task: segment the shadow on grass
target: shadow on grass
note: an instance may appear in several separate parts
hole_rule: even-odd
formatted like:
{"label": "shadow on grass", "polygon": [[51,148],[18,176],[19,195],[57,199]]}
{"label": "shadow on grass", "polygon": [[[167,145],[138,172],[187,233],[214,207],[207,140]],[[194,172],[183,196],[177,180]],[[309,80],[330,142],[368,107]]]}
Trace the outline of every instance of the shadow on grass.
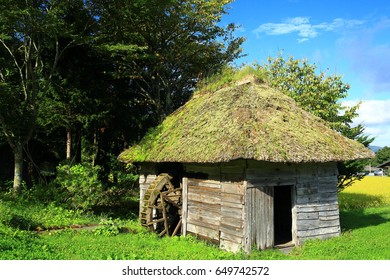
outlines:
{"label": "shadow on grass", "polygon": [[375,214],[370,214],[365,211],[366,208],[379,207],[384,207],[388,206],[384,200],[383,197],[374,195],[351,193],[340,193],[339,196],[340,216],[340,220],[342,231],[346,231],[361,228],[378,225],[384,223],[389,222],[390,220],[386,218],[379,213]]}
{"label": "shadow on grass", "polygon": [[385,218],[379,214],[368,214],[364,213],[364,208],[359,210],[340,211],[340,218],[341,228],[343,232],[355,229],[362,228],[379,225],[380,224],[385,223],[390,221],[390,220]]}
{"label": "shadow on grass", "polygon": [[13,228],[21,230],[29,230],[37,227],[38,226],[40,225],[31,219],[17,214],[13,214],[11,218],[6,224],[7,225]]}
{"label": "shadow on grass", "polygon": [[106,214],[111,217],[115,219],[115,218],[126,219],[136,219],[138,218],[139,210],[139,202],[136,200],[127,200],[129,201],[117,203],[112,205],[105,205],[95,206],[93,209],[94,213],[98,215],[101,214]]}

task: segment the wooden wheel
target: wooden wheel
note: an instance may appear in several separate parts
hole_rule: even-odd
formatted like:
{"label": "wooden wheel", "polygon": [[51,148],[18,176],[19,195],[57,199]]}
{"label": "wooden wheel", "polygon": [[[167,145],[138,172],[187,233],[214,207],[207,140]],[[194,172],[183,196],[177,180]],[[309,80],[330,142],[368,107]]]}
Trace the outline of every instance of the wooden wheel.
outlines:
{"label": "wooden wheel", "polygon": [[182,199],[182,188],[174,188],[170,181],[172,177],[165,173],[158,176],[150,185],[146,191],[142,202],[141,203],[140,219],[141,225],[145,226],[151,231],[153,231],[159,234],[159,236],[173,236],[178,234],[180,230],[182,221],[181,219]]}

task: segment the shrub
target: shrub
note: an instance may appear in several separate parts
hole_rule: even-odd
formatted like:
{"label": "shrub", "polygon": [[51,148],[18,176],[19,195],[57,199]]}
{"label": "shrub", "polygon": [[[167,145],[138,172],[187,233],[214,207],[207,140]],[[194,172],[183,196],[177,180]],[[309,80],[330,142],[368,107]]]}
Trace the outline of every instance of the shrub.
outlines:
{"label": "shrub", "polygon": [[93,166],[86,164],[67,165],[66,164],[57,166],[57,176],[53,183],[57,185],[61,188],[66,191],[66,203],[70,206],[75,209],[89,210],[98,203],[101,198],[103,187],[101,182],[98,177],[100,166]]}
{"label": "shrub", "polygon": [[101,221],[100,224],[100,226],[95,229],[94,232],[95,235],[114,236],[118,235],[120,232],[120,228],[119,223],[120,225],[120,220],[109,218],[109,219]]}

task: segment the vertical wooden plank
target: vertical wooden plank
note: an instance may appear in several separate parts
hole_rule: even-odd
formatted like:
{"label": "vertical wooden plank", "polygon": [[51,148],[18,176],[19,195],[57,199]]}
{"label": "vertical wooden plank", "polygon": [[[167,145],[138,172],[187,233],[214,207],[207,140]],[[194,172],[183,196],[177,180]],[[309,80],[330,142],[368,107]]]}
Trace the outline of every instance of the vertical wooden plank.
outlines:
{"label": "vertical wooden plank", "polygon": [[182,235],[185,236],[187,235],[187,229],[188,203],[188,179],[187,177],[183,177],[182,182],[182,200],[183,198],[182,207]]}
{"label": "vertical wooden plank", "polygon": [[274,187],[268,187],[266,191],[266,195],[268,200],[268,204],[267,211],[268,211],[267,216],[268,220],[267,227],[267,235],[266,248],[270,248],[274,246]]}
{"label": "vertical wooden plank", "polygon": [[258,215],[256,218],[257,235],[256,239],[257,243],[257,247],[262,250],[268,248],[272,247],[274,243],[274,235],[273,200],[273,187],[256,187],[256,195],[257,199],[255,207],[259,210],[257,211]]}
{"label": "vertical wooden plank", "polygon": [[291,190],[292,194],[291,192],[292,211],[292,239],[293,243],[297,246],[300,245],[297,233],[298,232],[297,227],[297,213],[296,196],[297,198],[296,189],[296,185],[294,185]]}
{"label": "vertical wooden plank", "polygon": [[243,248],[246,253],[250,253],[252,245],[251,242],[251,234],[250,236],[251,230],[251,214],[249,210],[248,204],[250,204],[250,189],[248,189],[249,183],[245,180],[243,185],[244,187],[244,202],[245,202],[243,210],[244,231],[243,236],[244,236],[243,243]]}
{"label": "vertical wooden plank", "polygon": [[246,215],[245,222],[246,220],[245,228],[245,232],[244,237],[245,235],[245,241],[244,248],[245,252],[250,253],[251,249],[252,249],[252,235],[253,237],[252,231],[253,233],[252,226],[252,222],[253,220],[251,208],[252,203],[251,202],[253,197],[251,193],[252,189],[250,184],[246,181],[245,200],[245,211]]}

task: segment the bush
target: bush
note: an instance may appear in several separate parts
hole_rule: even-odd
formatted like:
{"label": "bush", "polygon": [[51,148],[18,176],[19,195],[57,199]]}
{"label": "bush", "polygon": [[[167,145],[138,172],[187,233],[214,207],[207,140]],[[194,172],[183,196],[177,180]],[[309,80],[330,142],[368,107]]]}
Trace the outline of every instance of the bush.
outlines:
{"label": "bush", "polygon": [[97,205],[102,196],[103,188],[102,184],[98,176],[100,168],[99,166],[93,166],[85,164],[68,165],[66,164],[57,166],[57,178],[52,182],[61,188],[66,191],[66,203],[71,207],[75,209],[90,210],[95,205]]}

